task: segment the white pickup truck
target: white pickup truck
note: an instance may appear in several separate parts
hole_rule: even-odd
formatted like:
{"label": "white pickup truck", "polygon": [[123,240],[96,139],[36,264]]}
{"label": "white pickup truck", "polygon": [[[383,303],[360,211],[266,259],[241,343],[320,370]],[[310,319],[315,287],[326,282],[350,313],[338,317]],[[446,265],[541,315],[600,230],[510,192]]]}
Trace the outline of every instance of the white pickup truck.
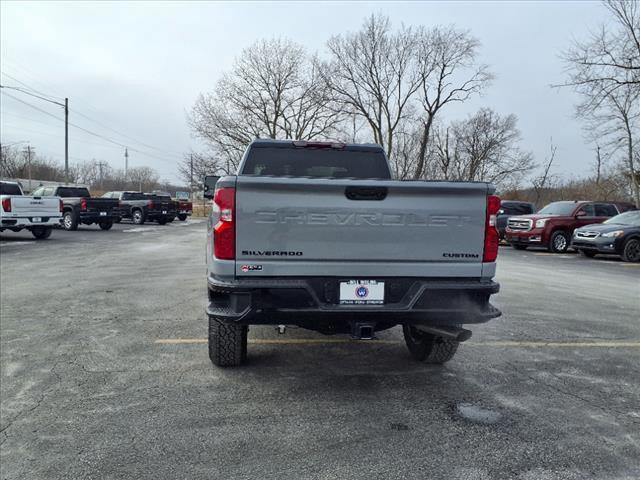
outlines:
{"label": "white pickup truck", "polygon": [[15,182],[0,181],[0,233],[6,229],[16,232],[26,229],[30,231],[36,239],[46,239],[51,235],[53,227],[61,225],[63,208],[62,201],[59,197],[24,196],[19,184]]}

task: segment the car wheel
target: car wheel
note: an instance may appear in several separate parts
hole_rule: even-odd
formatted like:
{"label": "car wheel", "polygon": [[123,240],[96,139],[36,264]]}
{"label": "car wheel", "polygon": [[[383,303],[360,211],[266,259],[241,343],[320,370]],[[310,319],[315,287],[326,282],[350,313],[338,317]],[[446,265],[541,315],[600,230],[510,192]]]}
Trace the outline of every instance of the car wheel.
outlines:
{"label": "car wheel", "polygon": [[157,221],[159,225],[165,225],[167,222],[167,218],[166,218],[162,217],[164,218],[159,218]]}
{"label": "car wheel", "polygon": [[52,232],[52,227],[33,227],[31,230],[32,235],[38,240],[46,239],[49,238]]}
{"label": "car wheel", "polygon": [[68,231],[73,231],[77,230],[78,226],[78,220],[72,211],[66,211],[63,215],[63,228]]}
{"label": "car wheel", "polygon": [[581,249],[580,252],[584,257],[591,258],[596,257],[594,256],[598,253],[593,251]]}
{"label": "car wheel", "polygon": [[569,237],[565,232],[561,231],[557,231],[552,234],[549,245],[549,249],[554,253],[564,253],[568,250],[569,244]]}
{"label": "car wheel", "polygon": [[100,223],[99,221],[99,226],[101,229],[106,231],[111,229],[113,225],[113,222],[111,221],[101,221]]}
{"label": "car wheel", "polygon": [[453,358],[459,346],[459,342],[439,336],[420,331],[415,327],[408,325],[403,325],[403,333],[407,347],[412,357],[417,360],[432,364],[443,364]]}
{"label": "car wheel", "polygon": [[624,261],[629,262],[640,262],[640,239],[636,238],[633,238],[626,241],[621,256]]}
{"label": "car wheel", "polygon": [[140,210],[135,210],[132,215],[132,220],[134,224],[138,225],[142,225],[145,221],[145,217],[142,211]]}
{"label": "car wheel", "polygon": [[178,218],[181,221],[185,221],[187,219],[187,215],[185,214],[180,214],[179,213]]}
{"label": "car wheel", "polygon": [[223,322],[214,317],[209,316],[208,344],[209,358],[214,365],[222,367],[231,366],[239,366],[246,360],[247,352],[247,346],[248,326]]}

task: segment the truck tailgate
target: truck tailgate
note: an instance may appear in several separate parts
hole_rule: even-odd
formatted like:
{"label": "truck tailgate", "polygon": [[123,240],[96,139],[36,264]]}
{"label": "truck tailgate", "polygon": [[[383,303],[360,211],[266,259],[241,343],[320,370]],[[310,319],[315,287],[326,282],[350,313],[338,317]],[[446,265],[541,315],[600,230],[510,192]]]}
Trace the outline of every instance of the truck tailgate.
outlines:
{"label": "truck tailgate", "polygon": [[16,216],[18,217],[27,215],[31,216],[35,214],[46,217],[53,216],[61,216],[59,205],[60,201],[58,197],[42,197],[20,196],[14,196],[11,198],[12,210],[12,216]]}
{"label": "truck tailgate", "polygon": [[356,180],[238,176],[236,186],[236,276],[326,276],[371,277],[396,276],[441,277],[481,277],[486,213],[486,199],[489,187],[486,183],[373,180]]}

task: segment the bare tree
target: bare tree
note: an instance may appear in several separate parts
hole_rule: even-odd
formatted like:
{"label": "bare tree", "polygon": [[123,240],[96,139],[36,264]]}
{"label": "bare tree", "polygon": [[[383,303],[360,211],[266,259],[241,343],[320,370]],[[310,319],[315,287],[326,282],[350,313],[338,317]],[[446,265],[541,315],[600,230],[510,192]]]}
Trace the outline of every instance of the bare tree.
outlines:
{"label": "bare tree", "polygon": [[535,195],[533,202],[537,206],[539,206],[544,192],[551,187],[551,184],[555,177],[551,173],[551,169],[554,162],[557,150],[557,146],[553,144],[553,138],[550,141],[550,153],[543,164],[541,174],[536,177],[532,180],[532,184]]}
{"label": "bare tree", "polygon": [[255,138],[287,138],[302,139],[331,138],[342,118],[342,114],[333,104],[326,85],[322,80],[316,66],[302,47],[288,40],[273,39],[259,41],[243,51],[236,61],[233,68],[217,84],[214,92],[199,96],[189,116],[189,122],[196,136],[206,141],[212,148],[212,153],[229,171],[236,170],[245,146]]}
{"label": "bare tree", "polygon": [[465,120],[452,123],[448,126],[436,126],[430,151],[425,164],[425,170],[431,178],[440,178],[446,180],[485,181],[495,183],[499,185],[514,184],[533,169],[532,153],[524,151],[518,146],[521,138],[515,115],[501,116],[489,108],[483,108]]}
{"label": "bare tree", "polygon": [[[630,86],[634,89],[640,89],[640,6],[636,0],[604,0],[604,4],[609,13],[610,23],[591,33],[585,41],[576,41],[572,47],[562,55],[568,67],[569,78],[565,85],[575,86],[578,91],[590,97],[590,102],[597,105],[607,95],[624,86]],[[598,94],[594,95],[593,88]]]}
{"label": "bare tree", "polygon": [[228,160],[228,156],[224,159],[228,161],[221,161],[218,157],[204,153],[193,152],[185,156],[182,163],[178,165],[178,169],[180,177],[191,189],[201,190],[203,186],[204,177],[208,175],[235,174],[234,166]]}
{"label": "bare tree", "polygon": [[445,105],[456,102],[463,102],[473,95],[480,93],[493,77],[486,65],[476,65],[476,59],[479,42],[466,31],[458,31],[451,27],[447,28],[436,27],[430,30],[422,30],[418,42],[418,53],[420,77],[419,90],[422,109],[421,122],[421,137],[414,175],[416,179],[423,177],[429,142],[435,118]]}
{"label": "bare tree", "polygon": [[371,15],[364,23],[360,31],[331,37],[327,43],[330,56],[329,61],[321,65],[319,72],[341,107],[350,111],[362,120],[369,128],[374,142],[382,145],[389,158],[393,153],[396,133],[400,131],[403,120],[408,117],[412,98],[420,85],[416,59],[417,37],[413,29],[402,26],[396,33],[391,30],[391,22],[387,16],[379,15]]}

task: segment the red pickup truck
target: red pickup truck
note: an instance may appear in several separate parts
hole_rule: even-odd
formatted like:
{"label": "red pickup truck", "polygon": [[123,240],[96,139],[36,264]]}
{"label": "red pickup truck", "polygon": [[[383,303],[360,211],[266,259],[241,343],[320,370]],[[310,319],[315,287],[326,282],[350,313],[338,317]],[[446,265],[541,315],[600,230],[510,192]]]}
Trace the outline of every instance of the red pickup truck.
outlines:
{"label": "red pickup truck", "polygon": [[506,229],[506,239],[514,248],[523,250],[530,246],[544,247],[555,253],[565,253],[570,245],[573,232],[576,228],[586,225],[600,223],[618,214],[635,208],[632,204],[615,202],[567,201],[560,201],[551,203],[535,214],[516,216],[509,218]]}
{"label": "red pickup truck", "polygon": [[181,221],[186,221],[187,217],[192,215],[192,202],[188,200],[184,200],[176,199],[177,207],[177,218]]}

